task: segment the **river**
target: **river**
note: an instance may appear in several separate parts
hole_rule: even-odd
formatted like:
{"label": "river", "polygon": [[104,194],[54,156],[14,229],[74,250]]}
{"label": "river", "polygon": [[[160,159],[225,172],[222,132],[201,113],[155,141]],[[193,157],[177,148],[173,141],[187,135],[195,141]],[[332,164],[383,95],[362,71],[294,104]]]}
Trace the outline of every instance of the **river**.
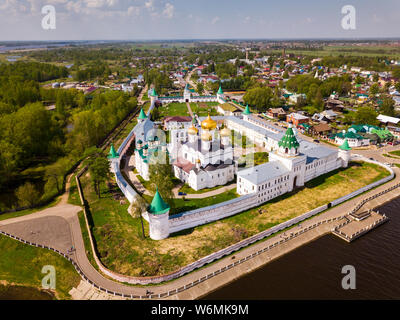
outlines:
{"label": "river", "polygon": [[[265,265],[259,269],[207,295],[203,299],[344,299],[400,299],[400,197],[378,208],[381,213],[385,213],[390,219],[389,221],[351,243],[346,242],[333,235],[326,235],[281,257]],[[342,267],[349,264],[356,268],[356,289],[344,290],[341,285],[342,279],[345,275],[341,273]]]}

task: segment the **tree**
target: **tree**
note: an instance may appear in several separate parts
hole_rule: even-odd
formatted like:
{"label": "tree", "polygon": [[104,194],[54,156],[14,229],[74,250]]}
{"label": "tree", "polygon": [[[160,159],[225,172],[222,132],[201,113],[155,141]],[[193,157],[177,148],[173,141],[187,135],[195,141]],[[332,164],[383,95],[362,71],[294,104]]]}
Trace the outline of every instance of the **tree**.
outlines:
{"label": "tree", "polygon": [[360,124],[377,125],[380,123],[377,119],[378,114],[377,113],[372,107],[368,106],[362,106],[364,107],[359,107],[354,117],[356,124]]}
{"label": "tree", "polygon": [[141,224],[142,234],[143,240],[145,237],[145,233],[143,221],[142,213],[146,211],[147,205],[147,204],[143,198],[139,195],[137,195],[134,200],[131,204],[128,210],[132,217],[135,218],[140,218],[141,220]]}
{"label": "tree", "polygon": [[199,95],[203,94],[204,90],[204,86],[203,83],[199,82],[201,83],[197,83],[197,85],[196,90]]}
{"label": "tree", "polygon": [[375,83],[373,84],[372,84],[369,91],[369,95],[372,97],[373,97],[377,94],[378,94],[380,89],[379,84]]}
{"label": "tree", "polygon": [[61,182],[69,166],[69,160],[66,158],[60,158],[54,163],[46,168],[45,175],[46,180],[47,178],[47,183],[45,184],[50,184],[55,186],[57,190],[57,193],[60,194],[61,190]]}
{"label": "tree", "polygon": [[92,182],[96,193],[97,193],[98,197],[99,199],[101,194],[100,191],[100,184],[108,180],[111,174],[110,171],[109,166],[109,162],[106,158],[99,156],[93,160],[89,167],[89,170]]}
{"label": "tree", "polygon": [[324,101],[320,90],[318,90],[316,95],[314,99],[313,100],[313,106],[320,112],[324,110]]}
{"label": "tree", "polygon": [[15,194],[18,200],[18,202],[21,206],[26,207],[24,206],[32,207],[39,203],[40,198],[40,194],[39,192],[34,185],[30,182],[26,182],[26,183],[22,185],[16,190]]}
{"label": "tree", "polygon": [[258,112],[264,112],[269,109],[272,105],[271,100],[273,97],[273,93],[270,87],[259,87],[257,88],[249,89],[246,93],[243,98],[245,102],[245,103],[250,105],[255,106]]}
{"label": "tree", "polygon": [[395,112],[394,105],[395,107],[395,102],[392,98],[388,97],[385,97],[380,108],[381,113],[388,116],[395,116]]}
{"label": "tree", "polygon": [[170,206],[172,208],[174,204],[173,201],[174,196],[172,190],[174,187],[173,176],[171,166],[170,167],[168,156],[164,156],[160,155],[159,159],[165,159],[165,161],[159,161],[155,162],[151,161],[149,168],[149,177],[151,182],[151,190],[155,193],[157,186],[159,192],[162,197]]}
{"label": "tree", "polygon": [[392,74],[393,78],[400,79],[400,68],[399,67],[395,68],[392,72]]}
{"label": "tree", "polygon": [[289,79],[289,73],[286,69],[285,72],[283,74],[283,79]]}

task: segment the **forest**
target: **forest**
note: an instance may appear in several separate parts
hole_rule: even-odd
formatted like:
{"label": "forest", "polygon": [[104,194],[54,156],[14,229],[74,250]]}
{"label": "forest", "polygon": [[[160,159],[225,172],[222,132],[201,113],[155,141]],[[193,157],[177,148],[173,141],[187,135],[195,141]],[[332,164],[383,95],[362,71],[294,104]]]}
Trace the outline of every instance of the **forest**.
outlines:
{"label": "forest", "polygon": [[[101,142],[115,126],[119,124],[127,115],[137,107],[137,98],[120,91],[100,91],[87,95],[77,89],[56,89],[44,87],[42,82],[68,76],[68,72],[66,68],[43,63],[19,62],[12,65],[0,65],[0,191],[2,195],[0,199],[0,211],[10,208],[10,204],[7,200],[13,197],[14,192],[21,196],[16,206],[26,203],[23,192],[19,188],[25,187],[25,196],[32,193],[32,184],[36,189],[33,193],[37,194],[35,201],[30,202],[31,206],[48,201],[58,194],[65,175],[72,166],[89,150]],[[45,105],[56,104],[55,110],[46,110]]]}

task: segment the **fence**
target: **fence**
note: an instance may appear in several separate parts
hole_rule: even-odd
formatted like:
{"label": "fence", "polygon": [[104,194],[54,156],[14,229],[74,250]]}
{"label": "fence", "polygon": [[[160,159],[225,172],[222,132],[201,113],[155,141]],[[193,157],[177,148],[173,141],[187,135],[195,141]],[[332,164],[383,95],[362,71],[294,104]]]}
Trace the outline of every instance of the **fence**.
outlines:
{"label": "fence", "polygon": [[[126,294],[111,291],[95,284],[94,282],[87,278],[81,269],[70,257],[59,251],[53,248],[36,244],[19,238],[2,231],[0,233],[14,239],[27,244],[42,248],[46,248],[60,254],[72,263],[79,274],[89,283],[95,288],[106,293],[116,296],[120,296],[125,298],[138,299],[150,299],[165,298],[188,289],[205,281],[261,254],[276,247],[281,244],[286,242],[298,236],[323,224],[339,220],[347,217],[348,214],[321,221],[295,232],[291,232],[289,236],[257,251],[243,258],[225,266],[183,286],[176,289],[157,294],[140,295]],[[234,245],[217,252],[218,256],[222,257],[264,238],[283,229],[283,225],[287,225],[286,228],[302,221],[328,208],[328,204],[315,209],[299,217],[294,218],[284,223],[262,232],[250,238],[244,240]],[[382,194],[391,191],[396,188],[400,187],[400,183],[399,183],[379,193]],[[349,219],[338,225],[343,226],[351,221]],[[89,228],[89,237],[93,248],[92,236]],[[80,192],[81,200],[84,202],[83,194]],[[89,227],[85,211],[86,226]],[[101,264],[94,252],[95,260]],[[79,178],[77,182],[80,190]],[[213,259],[218,259],[216,254]],[[208,258],[208,260],[211,255],[202,259],[204,259]],[[84,173],[83,169],[80,174]]]}
{"label": "fence", "polygon": [[[137,277],[125,276],[114,272],[106,268],[101,262],[96,253],[94,243],[87,219],[87,212],[85,207],[85,217],[93,253],[96,262],[99,268],[103,273],[116,280],[132,284],[140,284],[142,285],[159,283],[175,279],[203,266],[241,249],[247,246],[292,226],[321,212],[336,204],[340,203],[348,199],[346,195],[345,197],[340,198],[338,202],[335,201],[312,210],[300,216],[294,218],[239,242],[235,244],[220,250],[198,260],[174,272],[160,276],[144,277]],[[368,158],[369,161],[385,167],[391,172],[391,175],[352,193],[350,195],[354,196],[374,187],[378,184],[385,182],[394,177],[394,173],[392,169],[375,161],[370,161]],[[198,209],[191,212],[176,215],[175,218],[177,220],[184,217],[189,213],[193,214],[194,213],[201,213],[203,209]],[[81,189],[79,178],[86,168],[85,167],[77,177],[78,190]],[[82,203],[84,206],[85,202],[83,194],[80,190],[80,194]],[[224,203],[213,206],[213,207],[217,208],[223,205]],[[239,200],[235,199],[228,201],[234,203]],[[247,196],[243,196],[250,198],[251,194]],[[123,149],[123,145],[119,148]],[[381,195],[382,191],[378,194]],[[373,198],[372,196],[367,199]]]}

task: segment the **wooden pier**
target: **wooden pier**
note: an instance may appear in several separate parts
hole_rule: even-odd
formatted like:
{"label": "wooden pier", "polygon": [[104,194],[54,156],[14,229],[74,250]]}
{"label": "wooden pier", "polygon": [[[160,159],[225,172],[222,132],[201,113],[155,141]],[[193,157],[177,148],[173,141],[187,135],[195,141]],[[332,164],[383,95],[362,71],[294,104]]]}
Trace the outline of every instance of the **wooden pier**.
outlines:
{"label": "wooden pier", "polygon": [[356,239],[387,221],[389,218],[385,215],[378,212],[372,211],[366,211],[364,212],[352,214],[345,218],[347,219],[333,229],[332,232],[335,235],[348,242],[350,242]]}

